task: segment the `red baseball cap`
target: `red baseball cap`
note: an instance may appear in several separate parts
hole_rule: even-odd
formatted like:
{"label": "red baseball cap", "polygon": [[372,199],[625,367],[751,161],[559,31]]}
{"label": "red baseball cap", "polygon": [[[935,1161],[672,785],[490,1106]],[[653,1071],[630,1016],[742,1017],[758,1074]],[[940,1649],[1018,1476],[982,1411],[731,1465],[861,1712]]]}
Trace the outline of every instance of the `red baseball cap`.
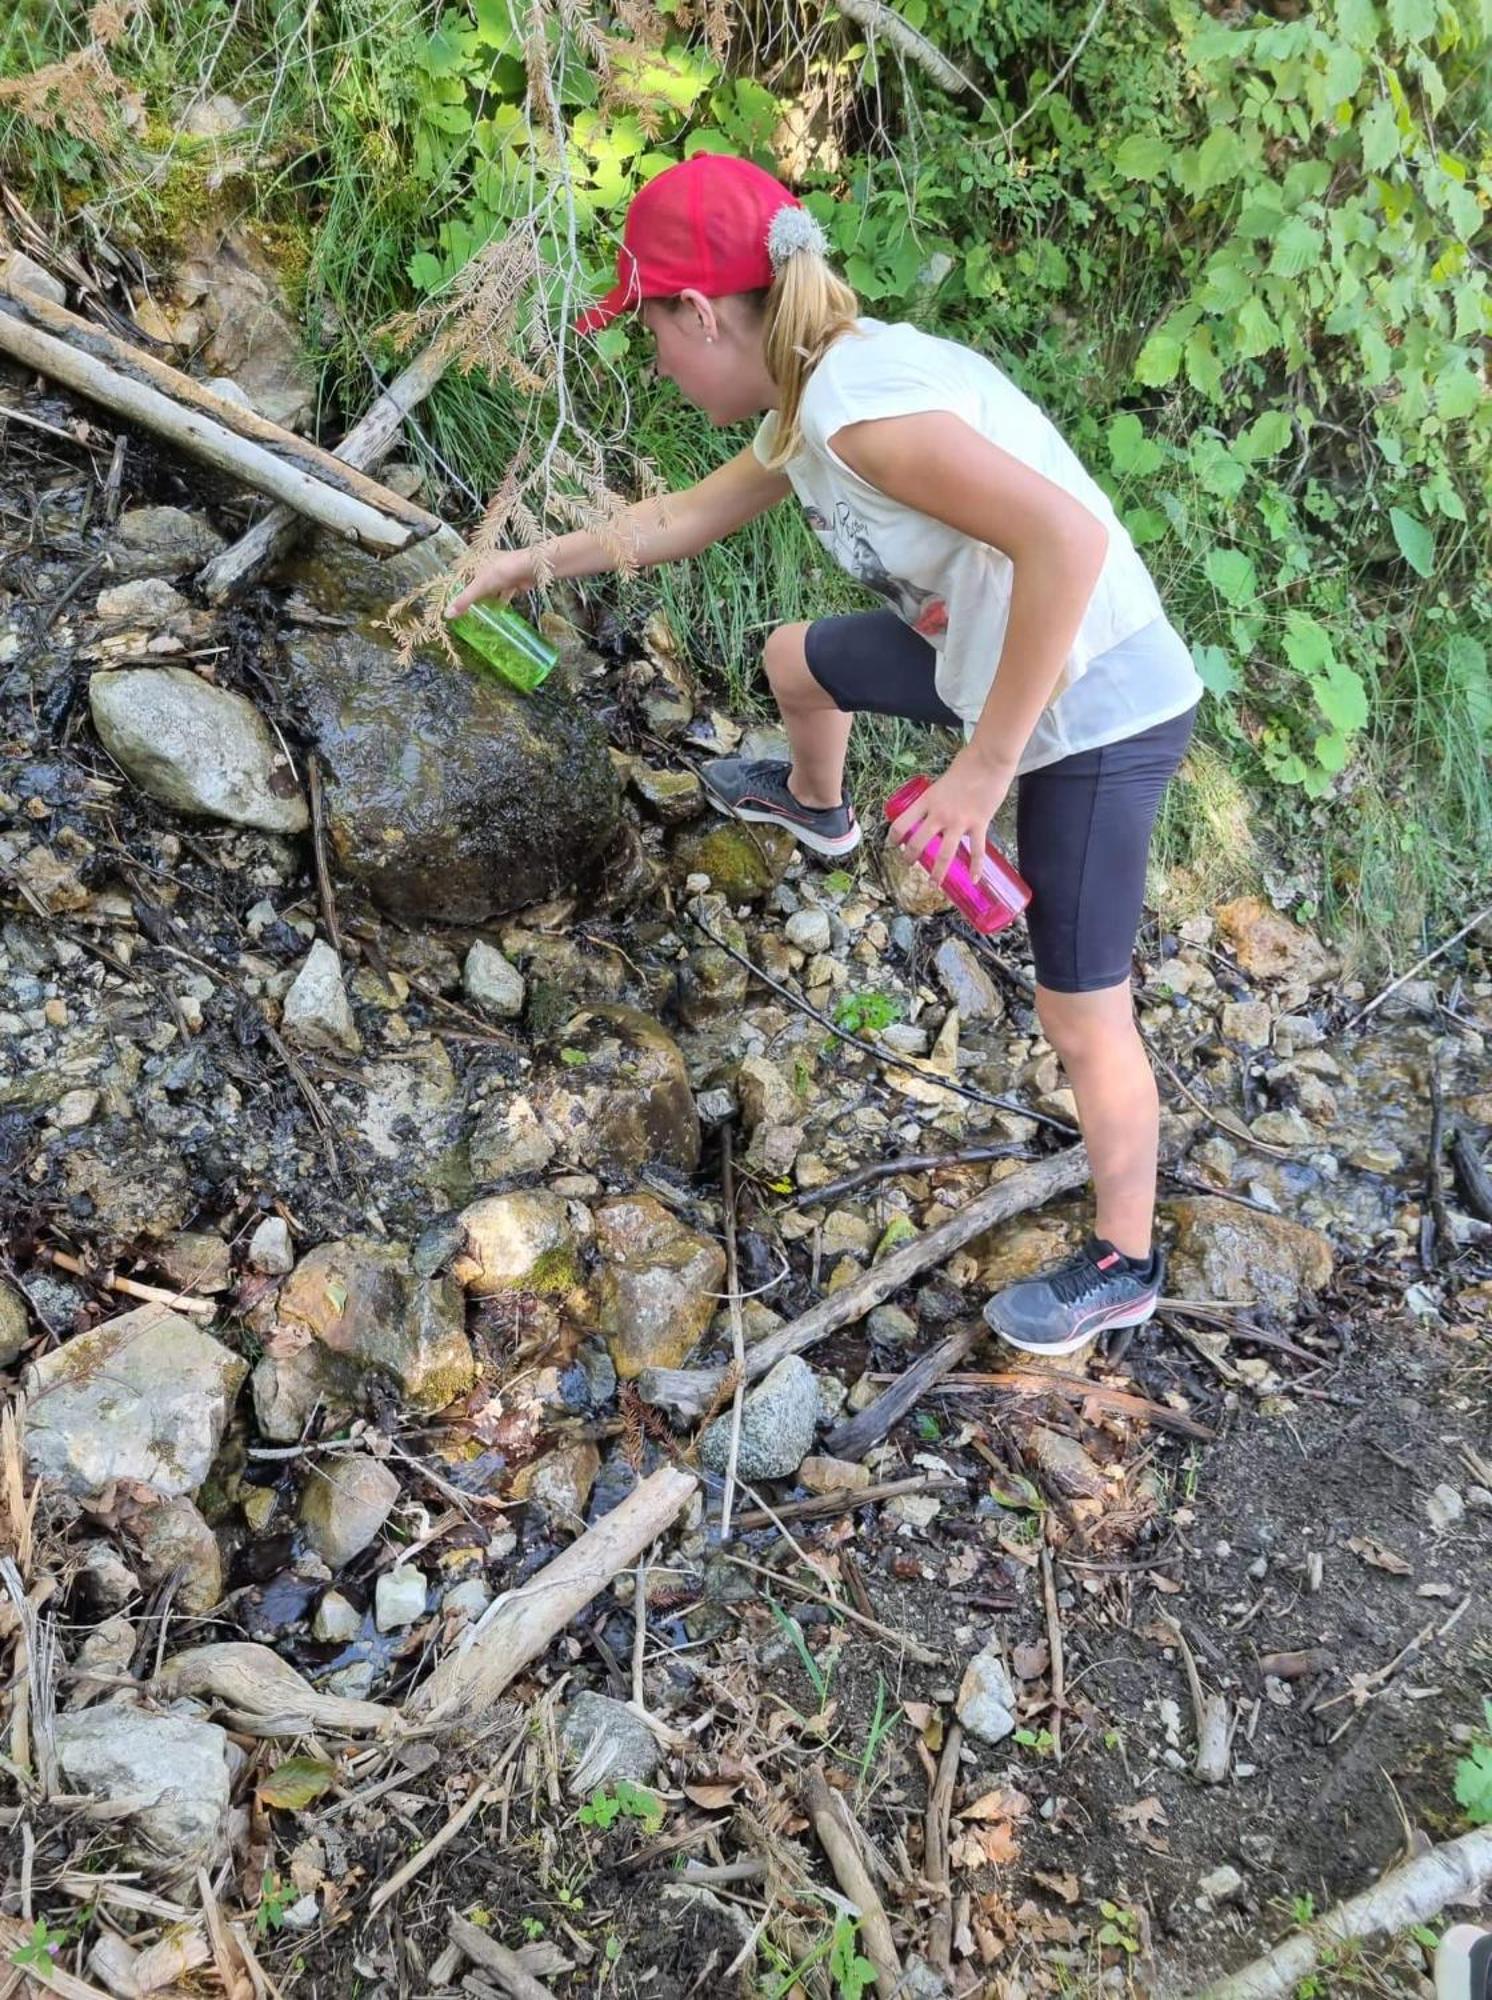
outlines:
{"label": "red baseball cap", "polygon": [[713,298],[766,288],[774,277],[767,246],[768,228],[778,211],[803,204],[768,172],[739,157],[700,153],[661,172],[639,190],[628,207],[618,259],[618,282],[607,295],[579,316],[575,326],[580,333],[594,333],[646,298],[675,296],[689,288]]}

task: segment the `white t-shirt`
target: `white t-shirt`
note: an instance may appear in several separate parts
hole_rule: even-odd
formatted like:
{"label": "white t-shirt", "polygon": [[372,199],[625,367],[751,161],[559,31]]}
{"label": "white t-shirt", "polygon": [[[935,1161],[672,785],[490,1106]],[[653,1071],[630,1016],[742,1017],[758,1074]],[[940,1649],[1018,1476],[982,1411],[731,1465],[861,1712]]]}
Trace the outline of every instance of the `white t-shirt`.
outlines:
{"label": "white t-shirt", "polygon": [[[1053,694],[1018,764],[1022,772],[1139,732],[1191,709],[1203,691],[1189,652],[1168,624],[1155,584],[1110,502],[1039,408],[993,363],[969,348],[905,325],[866,319],[834,343],[806,384],[801,409],[802,444],[785,469],[818,539],[848,573],[879,595],[936,649],[936,690],[971,731],[984,705],[998,665],[1009,615],[1014,569],[1006,554],[890,497],[852,471],[828,442],[842,427],[861,421],[931,411],[950,411],[997,445],[1079,499],[1109,530],[1106,560]],[[754,440],[758,458],[767,459],[777,415],[769,411]],[[1121,643],[1156,625],[1156,645],[1123,649]]]}

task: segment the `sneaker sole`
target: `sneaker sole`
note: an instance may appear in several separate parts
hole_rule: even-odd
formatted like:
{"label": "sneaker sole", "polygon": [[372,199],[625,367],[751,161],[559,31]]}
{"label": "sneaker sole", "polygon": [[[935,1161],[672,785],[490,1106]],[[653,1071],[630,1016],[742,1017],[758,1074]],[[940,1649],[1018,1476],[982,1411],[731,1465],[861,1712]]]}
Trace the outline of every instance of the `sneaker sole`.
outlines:
{"label": "sneaker sole", "polygon": [[1022,1352],[1056,1357],[1068,1355],[1089,1344],[1105,1333],[1144,1324],[1153,1317],[1158,1299],[1158,1293],[1143,1301],[1110,1309],[1085,1329],[1059,1342],[1033,1340],[1009,1333],[985,1310],[986,1325],[1006,1344]]}
{"label": "sneaker sole", "polygon": [[769,811],[740,807],[723,799],[705,785],[710,797],[723,812],[741,821],[779,826],[793,834],[799,843],[817,853],[832,857],[842,857],[854,851],[862,840],[862,830],[857,822],[844,836],[823,836],[787,816]]}
{"label": "sneaker sole", "polygon": [[1436,2000],[1484,2000],[1492,1970],[1492,1939],[1486,1931],[1471,1925],[1458,1925],[1445,1934],[1436,1952],[1434,1974]]}

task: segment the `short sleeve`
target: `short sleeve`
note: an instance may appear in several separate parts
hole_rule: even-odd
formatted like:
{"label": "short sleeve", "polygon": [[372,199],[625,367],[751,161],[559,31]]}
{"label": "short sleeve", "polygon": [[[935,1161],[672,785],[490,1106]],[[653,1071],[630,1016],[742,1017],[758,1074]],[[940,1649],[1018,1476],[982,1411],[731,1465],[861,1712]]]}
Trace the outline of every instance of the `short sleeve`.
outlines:
{"label": "short sleeve", "polygon": [[769,464],[775,444],[778,419],[777,411],[768,411],[753,436],[752,449],[757,460],[764,466]]}
{"label": "short sleeve", "polygon": [[913,347],[894,338],[874,337],[860,342],[851,335],[837,343],[812,377],[801,408],[804,439],[817,451],[841,464],[828,443],[841,428],[858,422],[933,412],[949,412],[980,428],[980,399],[977,389],[953,366],[942,346],[920,343]]}

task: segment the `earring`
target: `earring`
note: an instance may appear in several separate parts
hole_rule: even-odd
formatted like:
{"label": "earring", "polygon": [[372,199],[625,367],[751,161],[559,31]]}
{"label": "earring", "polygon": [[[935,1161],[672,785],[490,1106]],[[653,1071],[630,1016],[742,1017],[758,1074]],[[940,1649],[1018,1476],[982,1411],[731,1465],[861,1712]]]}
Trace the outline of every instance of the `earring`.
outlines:
{"label": "earring", "polygon": [[715,344],[715,336],[705,336],[705,344]]}

